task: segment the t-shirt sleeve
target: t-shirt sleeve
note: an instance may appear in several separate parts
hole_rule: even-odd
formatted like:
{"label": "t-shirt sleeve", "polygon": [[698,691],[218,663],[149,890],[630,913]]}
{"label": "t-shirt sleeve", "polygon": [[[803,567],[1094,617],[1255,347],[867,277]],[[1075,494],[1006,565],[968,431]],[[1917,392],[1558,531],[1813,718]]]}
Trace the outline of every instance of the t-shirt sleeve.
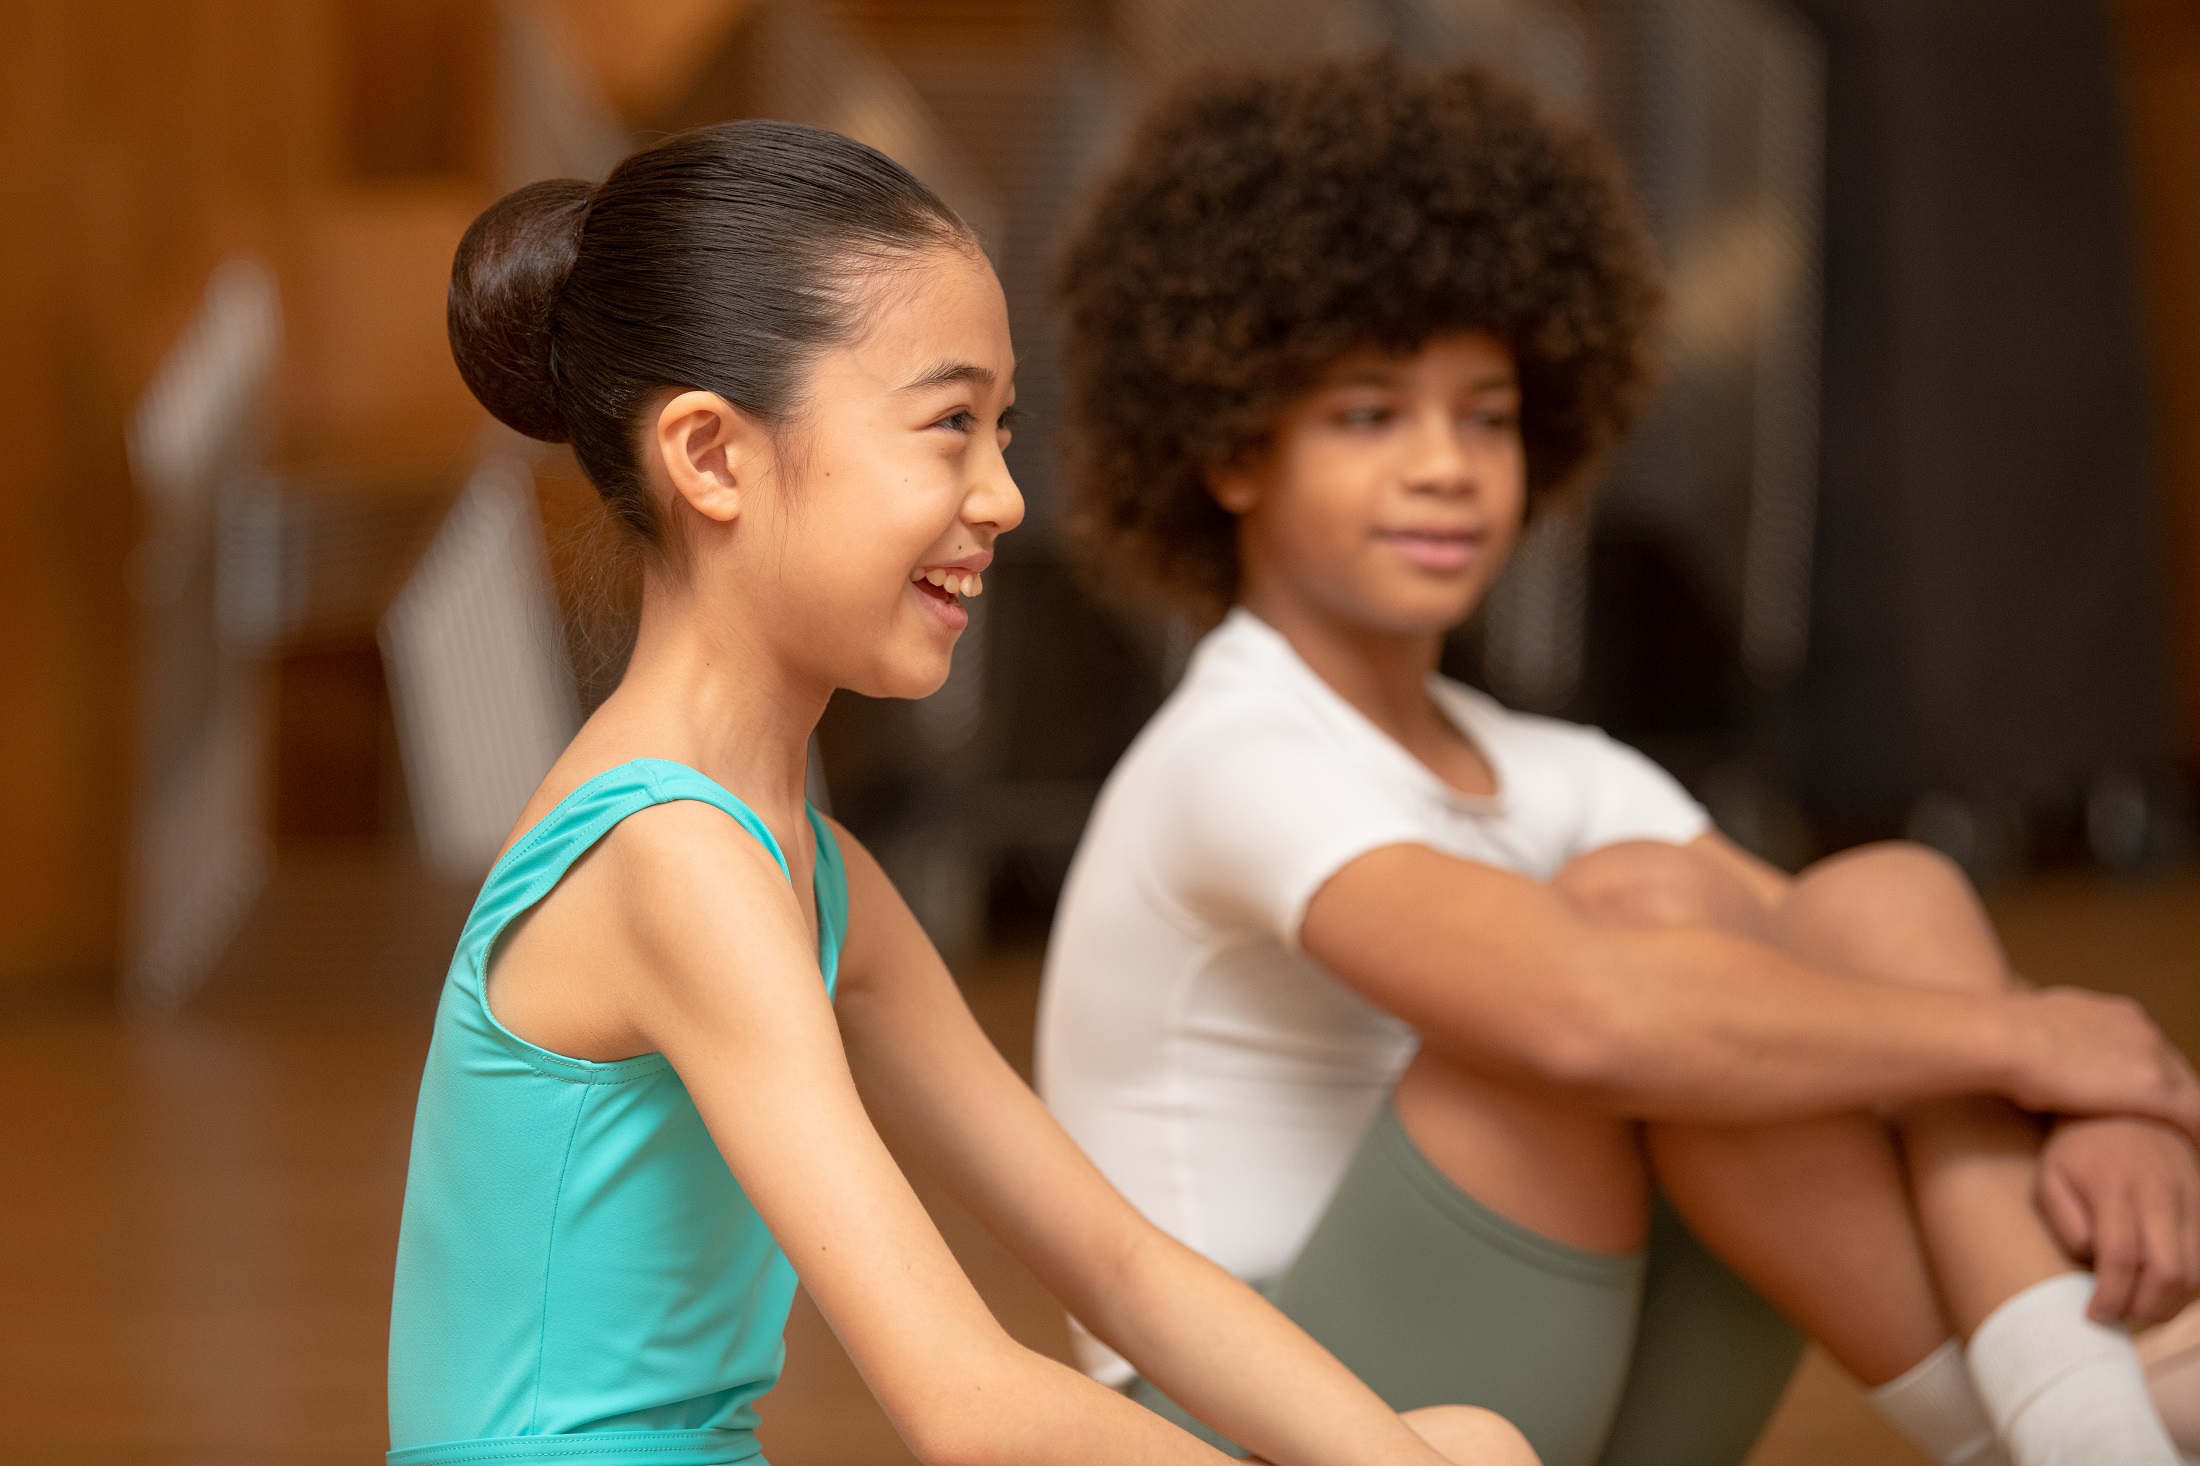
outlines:
{"label": "t-shirt sleeve", "polygon": [[1203,922],[1259,931],[1295,950],[1307,905],[1324,882],[1361,854],[1395,843],[1428,843],[1424,821],[1406,792],[1313,730],[1232,719],[1192,731],[1173,749],[1161,788],[1161,811],[1149,828],[1149,862],[1167,904]]}
{"label": "t-shirt sleeve", "polygon": [[1648,840],[1686,844],[1712,827],[1708,814],[1672,776],[1645,755],[1597,730],[1582,728],[1578,775],[1587,796],[1584,822],[1573,853],[1577,855],[1625,840]]}

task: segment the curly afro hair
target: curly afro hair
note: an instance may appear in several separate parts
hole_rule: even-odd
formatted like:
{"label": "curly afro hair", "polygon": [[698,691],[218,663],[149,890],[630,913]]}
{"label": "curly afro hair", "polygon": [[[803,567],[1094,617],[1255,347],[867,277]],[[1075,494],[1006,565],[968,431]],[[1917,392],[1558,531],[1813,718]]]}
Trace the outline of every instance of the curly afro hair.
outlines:
{"label": "curly afro hair", "polygon": [[1197,76],[1146,116],[1121,167],[1102,184],[1060,261],[1070,399],[1065,425],[1073,529],[1117,587],[1151,590],[1203,620],[1220,616],[1239,589],[1235,520],[1209,497],[1205,471],[1259,450],[1285,406],[1346,352],[1366,346],[1407,355],[1441,334],[1486,330],[1508,345],[1520,377],[1529,512],[1581,481],[1630,423],[1652,380],[1650,333],[1662,294],[1651,252],[1616,167],[1587,130],[1553,120],[1522,90],[1473,65],[1423,71],[1389,54],[1275,70]]}

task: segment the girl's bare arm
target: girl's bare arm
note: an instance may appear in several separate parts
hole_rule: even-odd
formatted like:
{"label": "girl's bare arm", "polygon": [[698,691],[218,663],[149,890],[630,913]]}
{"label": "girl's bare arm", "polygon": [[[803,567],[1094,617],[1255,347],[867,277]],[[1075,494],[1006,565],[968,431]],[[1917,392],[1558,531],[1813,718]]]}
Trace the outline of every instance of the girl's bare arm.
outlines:
{"label": "girl's bare arm", "polygon": [[[1435,1464],[1442,1459],[1371,1391],[1250,1288],[1152,1226],[1096,1170],[984,1036],[927,938],[869,854],[843,834],[853,908],[839,1009],[849,1057],[865,1101],[918,1161],[1021,1257],[1089,1329],[1136,1364],[1145,1377],[1204,1421],[1280,1466],[1386,1462]],[[1497,1463],[1533,1460],[1516,1435],[1492,1421]]]}
{"label": "girl's bare arm", "polygon": [[[986,1045],[937,1047],[940,1021],[923,1013],[943,1000],[971,1023],[943,972],[925,1004],[879,1004],[879,958],[908,955],[883,934],[908,916],[869,859],[847,840],[853,902],[840,1015],[826,997],[801,907],[772,858],[713,809],[670,803],[632,817],[606,842],[603,875],[619,927],[603,977],[624,1029],[671,1060],[732,1171],[911,1450],[929,1466],[1005,1466],[1044,1462],[1222,1463],[1226,1458],[1149,1411],[1011,1339],[984,1306],[873,1127],[843,1048],[842,1025],[868,1036],[855,1046],[866,1069],[926,1079],[872,1085],[871,1101],[949,1162],[946,1174],[997,1223],[1003,1197],[1027,1192],[1010,1212],[1068,1225],[1094,1198],[1074,1189],[1081,1160],[1052,1124]],[[1084,1306],[1116,1289],[1147,1295],[1146,1273],[1197,1275],[1220,1302],[1198,1325],[1214,1349],[1244,1330],[1233,1319],[1267,1305],[1196,1258],[1158,1269],[1126,1248],[1072,1262],[1066,1248],[1043,1256],[1047,1273],[1070,1278]],[[1399,1420],[1385,1411],[1366,1426],[1372,1445],[1336,1446],[1338,1418],[1323,1421],[1324,1449],[1286,1451],[1286,1460],[1438,1462],[1416,1436],[1383,1451]],[[1300,1446],[1312,1431],[1280,1437],[1245,1409],[1223,1413],[1262,1442]],[[1026,1150],[978,1157],[974,1148],[1007,1144]],[[1070,1195],[1041,1201],[1035,1194],[1067,1182]],[[1344,1372],[1302,1339],[1299,1344],[1338,1376]],[[950,1133],[943,1147],[933,1135],[943,1116]],[[1336,1392],[1365,1391],[1346,1376]],[[873,1025],[907,1022],[899,1036]],[[1088,1228],[1070,1246],[1095,1240]]]}
{"label": "girl's bare arm", "polygon": [[1074,1371],[1021,1347],[999,1327],[963,1273],[871,1124],[852,1080],[802,910],[770,855],[715,811],[692,803],[645,810],[615,832],[615,881],[626,959],[605,971],[621,1013],[636,1035],[670,1059],[732,1171],[909,1447],[928,1466],[975,1466],[1060,1459],[1220,1464],[1220,1453]]}

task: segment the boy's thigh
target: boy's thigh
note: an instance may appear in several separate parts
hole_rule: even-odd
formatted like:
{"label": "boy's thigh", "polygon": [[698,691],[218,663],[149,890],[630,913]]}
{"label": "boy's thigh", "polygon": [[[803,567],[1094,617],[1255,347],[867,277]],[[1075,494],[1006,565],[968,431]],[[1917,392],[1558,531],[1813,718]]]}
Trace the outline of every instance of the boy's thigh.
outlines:
{"label": "boy's thigh", "polygon": [[1738,1466],[1748,1455],[1784,1393],[1803,1352],[1804,1338],[1792,1325],[1706,1249],[1662,1200],[1653,1215],[1641,1310],[1623,1392],[1597,1466]]}
{"label": "boy's thigh", "polygon": [[1421,1154],[1386,1104],[1364,1137],[1328,1208],[1290,1268],[1267,1290],[1276,1304],[1398,1410],[1450,1403],[1482,1406],[1502,1415],[1526,1435],[1546,1466],[1591,1466],[1623,1393],[1644,1276],[1644,1256],[1594,1253],[1549,1240],[1497,1214],[1458,1188]]}
{"label": "boy's thigh", "polygon": [[[1364,1137],[1328,1208],[1290,1268],[1264,1292],[1398,1411],[1439,1404],[1475,1404],[1502,1414],[1527,1436],[1545,1466],[1710,1466],[1742,1461],[1779,1398],[1801,1352],[1800,1335],[1705,1250],[1662,1203],[1655,1213],[1647,1253],[1618,1256],[1588,1252],[1551,1241],[1494,1213],[1454,1185],[1421,1154],[1386,1105]],[[1245,1453],[1139,1379],[1130,1396],[1233,1456]]]}

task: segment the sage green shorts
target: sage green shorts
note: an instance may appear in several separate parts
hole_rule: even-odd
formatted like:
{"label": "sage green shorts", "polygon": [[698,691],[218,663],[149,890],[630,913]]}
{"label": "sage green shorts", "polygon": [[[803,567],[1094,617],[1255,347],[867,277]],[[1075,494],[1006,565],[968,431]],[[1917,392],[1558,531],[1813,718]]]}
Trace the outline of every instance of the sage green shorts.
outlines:
{"label": "sage green shorts", "polygon": [[[1547,1466],[1732,1466],[1745,1458],[1785,1388],[1803,1350],[1801,1337],[1775,1310],[1706,1251],[1661,1201],[1644,1252],[1619,1256],[1587,1252],[1546,1239],[1494,1213],[1455,1186],[1419,1152],[1387,1103],[1366,1134],[1323,1217],[1288,1270],[1262,1291],[1399,1411],[1437,1404],[1476,1404],[1501,1414],[1525,1434]],[[1243,1454],[1139,1379],[1130,1395],[1232,1454]]]}

